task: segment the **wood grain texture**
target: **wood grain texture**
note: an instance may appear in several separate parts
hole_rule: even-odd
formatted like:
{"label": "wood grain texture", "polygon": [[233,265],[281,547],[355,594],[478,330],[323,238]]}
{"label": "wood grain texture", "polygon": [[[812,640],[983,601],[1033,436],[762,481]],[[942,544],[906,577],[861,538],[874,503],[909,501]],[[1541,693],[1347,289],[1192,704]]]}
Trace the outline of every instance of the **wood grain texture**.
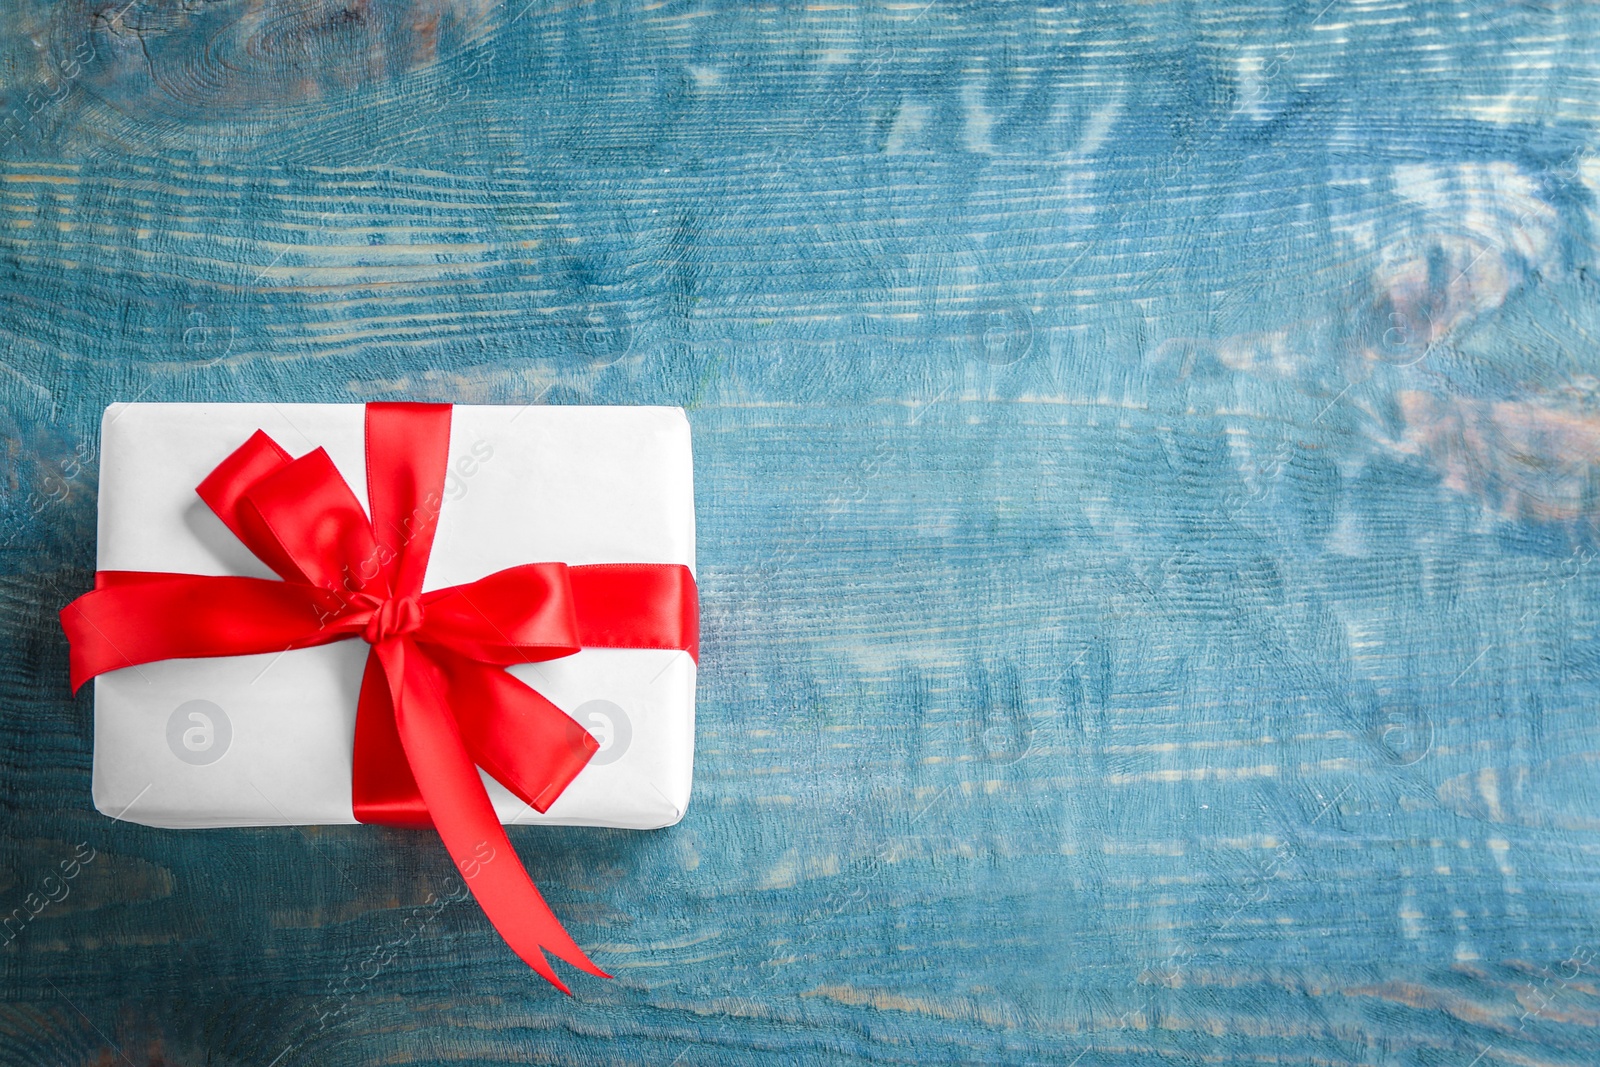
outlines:
{"label": "wood grain texture", "polygon": [[[1597,9],[1587,4],[1354,0],[1135,5],[574,3],[515,0],[0,0],[0,821],[0,917],[15,916],[0,947],[0,1064],[177,1065],[932,1063],[1426,1065],[1600,1063],[1600,358],[1596,357]],[[683,824],[657,833],[523,828],[512,836],[556,910],[615,979],[556,996],[507,953],[475,907],[442,899],[451,871],[436,841],[378,828],[166,832],[110,821],[89,805],[90,700],[71,698],[55,611],[91,581],[98,416],[107,402],[133,399],[684,404],[695,427],[704,633],[696,797]]]}

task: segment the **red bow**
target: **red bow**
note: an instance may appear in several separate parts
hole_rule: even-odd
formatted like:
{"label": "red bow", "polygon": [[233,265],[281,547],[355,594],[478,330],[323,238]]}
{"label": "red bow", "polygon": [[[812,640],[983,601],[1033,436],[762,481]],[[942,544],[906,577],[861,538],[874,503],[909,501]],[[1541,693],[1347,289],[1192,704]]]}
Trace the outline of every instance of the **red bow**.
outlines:
{"label": "red bow", "polygon": [[94,589],[63,609],[74,690],[97,674],[159,659],[265,654],[360,636],[372,645],[360,691],[353,763],[353,806],[359,822],[435,828],[493,925],[524,962],[566,993],[543,951],[605,978],[561,926],[516,858],[475,767],[479,766],[538,811],[545,812],[599,747],[589,732],[503,667],[567,656],[586,646],[698,651],[698,593],[689,569],[679,565],[534,563],[502,570],[472,583],[422,593],[446,476],[451,413],[450,405],[375,403],[366,406],[366,457],[370,519],[322,448],[294,460],[261,430],[217,466],[196,491],[232,532],[284,580],[142,572],[98,571]]}

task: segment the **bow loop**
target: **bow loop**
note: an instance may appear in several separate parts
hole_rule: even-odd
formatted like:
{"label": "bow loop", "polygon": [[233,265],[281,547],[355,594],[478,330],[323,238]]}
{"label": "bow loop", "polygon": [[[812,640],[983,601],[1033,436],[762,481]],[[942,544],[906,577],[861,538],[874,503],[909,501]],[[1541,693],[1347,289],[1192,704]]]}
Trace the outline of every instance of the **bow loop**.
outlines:
{"label": "bow loop", "polygon": [[582,647],[569,567],[562,563],[538,563],[509,568],[469,584],[428,593],[423,599],[428,613],[417,640],[444,646],[459,655],[487,664],[504,665],[553,659],[576,653]]}
{"label": "bow loop", "polygon": [[394,552],[377,544],[366,513],[324,449],[319,448],[293,461],[265,434],[259,432],[232,454],[199,487],[200,494],[230,529],[261,559],[287,580],[345,592],[363,591],[385,576],[384,566]]}

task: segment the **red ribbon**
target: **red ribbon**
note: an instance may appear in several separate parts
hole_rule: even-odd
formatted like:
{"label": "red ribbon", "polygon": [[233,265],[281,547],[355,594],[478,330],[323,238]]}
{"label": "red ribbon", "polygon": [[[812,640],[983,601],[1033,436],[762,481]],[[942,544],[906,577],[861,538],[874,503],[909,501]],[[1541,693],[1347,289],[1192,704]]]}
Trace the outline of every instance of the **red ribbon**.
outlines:
{"label": "red ribbon", "polygon": [[450,431],[450,405],[377,403],[366,405],[366,459],[370,519],[321,447],[295,460],[261,430],[218,465],[196,490],[231,531],[284,580],[143,572],[98,571],[94,588],[63,609],[74,690],[97,674],[155,660],[267,653],[359,637],[372,644],[360,690],[353,765],[353,809],[359,822],[435,828],[489,919],[516,953],[550,983],[570,993],[544,956],[545,950],[583,970],[606,978],[564,930],[516,858],[476,769],[480,766],[536,810],[544,813],[599,748],[592,735],[503,667],[561,657],[587,647],[685,650],[698,659],[698,594],[691,572],[681,565],[534,563],[502,570],[469,584],[421,592],[442,501]]}

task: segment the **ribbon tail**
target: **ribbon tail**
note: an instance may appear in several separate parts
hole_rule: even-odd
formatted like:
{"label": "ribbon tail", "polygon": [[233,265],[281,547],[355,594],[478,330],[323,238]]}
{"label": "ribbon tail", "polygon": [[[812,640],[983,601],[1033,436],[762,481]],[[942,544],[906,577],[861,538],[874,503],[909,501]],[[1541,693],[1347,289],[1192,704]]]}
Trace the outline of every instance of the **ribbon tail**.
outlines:
{"label": "ribbon tail", "polygon": [[545,813],[600,748],[593,735],[545,697],[501,668],[434,651],[433,655],[445,678],[448,700],[471,760],[540,814]]}
{"label": "ribbon tail", "polygon": [[432,821],[463,878],[494,927],[518,956],[549,982],[569,995],[571,991],[558,977],[544,954],[546,950],[573,966],[600,977],[611,977],[592,963],[555,917],[515,854],[463,742],[459,728],[444,701],[444,683],[437,666],[411,642],[402,638],[385,641],[373,647],[386,675],[398,736]]}

